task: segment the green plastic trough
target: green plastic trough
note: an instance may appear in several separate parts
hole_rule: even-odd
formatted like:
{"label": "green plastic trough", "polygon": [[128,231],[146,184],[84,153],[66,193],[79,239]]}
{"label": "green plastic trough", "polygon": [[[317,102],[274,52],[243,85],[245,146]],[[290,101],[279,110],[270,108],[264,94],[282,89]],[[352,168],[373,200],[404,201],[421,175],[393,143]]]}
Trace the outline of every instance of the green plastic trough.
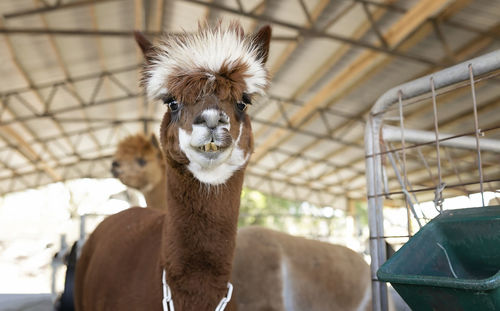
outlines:
{"label": "green plastic trough", "polygon": [[500,206],[484,207],[445,211],[426,225],[386,262],[381,266],[377,273],[378,279],[390,283],[414,311],[427,310],[441,310],[445,311],[466,310],[477,311],[500,310]]}

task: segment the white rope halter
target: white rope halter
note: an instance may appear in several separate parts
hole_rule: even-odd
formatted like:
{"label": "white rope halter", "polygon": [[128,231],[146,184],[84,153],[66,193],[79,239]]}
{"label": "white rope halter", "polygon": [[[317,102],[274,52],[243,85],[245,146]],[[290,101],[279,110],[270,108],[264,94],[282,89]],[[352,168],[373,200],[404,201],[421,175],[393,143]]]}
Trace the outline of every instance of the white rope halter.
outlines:
{"label": "white rope halter", "polygon": [[[162,301],[163,309],[165,311],[175,311],[172,296],[171,290],[166,282],[166,273],[164,269],[162,275],[163,293],[163,297]],[[232,285],[229,281],[227,285],[228,291],[226,295],[226,296],[222,298],[215,310],[216,311],[223,311],[230,300],[232,295],[233,287]]]}

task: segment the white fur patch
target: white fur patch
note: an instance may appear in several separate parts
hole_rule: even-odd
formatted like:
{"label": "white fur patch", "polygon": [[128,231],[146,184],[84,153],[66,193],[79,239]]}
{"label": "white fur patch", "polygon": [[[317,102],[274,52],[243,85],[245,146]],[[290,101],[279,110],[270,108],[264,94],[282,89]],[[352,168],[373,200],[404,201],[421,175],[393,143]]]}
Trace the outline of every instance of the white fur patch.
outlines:
{"label": "white fur patch", "polygon": [[147,69],[146,91],[149,97],[158,98],[167,93],[166,84],[169,76],[180,71],[188,75],[192,72],[206,71],[206,74],[214,78],[212,73],[218,73],[224,63],[230,68],[243,63],[247,66],[247,70],[244,74],[247,93],[263,93],[268,82],[267,73],[262,60],[258,59],[256,47],[248,37],[241,38],[234,30],[224,30],[217,28],[215,29],[205,29],[195,34],[187,34],[185,40],[179,40],[174,37],[168,37],[159,47],[160,52],[152,63]]}
{"label": "white fur patch", "polygon": [[188,134],[185,130],[179,127],[179,144],[181,149],[189,160],[188,170],[200,181],[207,184],[216,185],[224,184],[228,179],[248,161],[250,154],[245,155],[243,150],[238,146],[242,131],[243,124],[240,124],[239,135],[235,143],[224,151],[215,159],[208,159],[193,148],[192,142],[198,141],[193,129],[193,135]]}
{"label": "white fur patch", "polygon": [[[205,121],[207,126],[213,128],[219,126],[219,128],[224,128],[228,130],[229,132],[230,128],[230,122],[229,124],[230,119],[225,112],[215,109],[207,109],[202,112],[201,116]],[[220,122],[225,125],[218,126]]]}

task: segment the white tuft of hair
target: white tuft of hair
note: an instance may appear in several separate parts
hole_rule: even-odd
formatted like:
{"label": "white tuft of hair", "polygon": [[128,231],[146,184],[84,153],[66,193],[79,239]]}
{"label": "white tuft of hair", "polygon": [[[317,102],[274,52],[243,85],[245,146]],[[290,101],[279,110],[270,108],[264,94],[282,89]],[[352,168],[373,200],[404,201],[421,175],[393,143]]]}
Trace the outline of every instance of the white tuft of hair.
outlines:
{"label": "white tuft of hair", "polygon": [[262,61],[258,56],[258,46],[252,42],[252,38],[240,36],[234,26],[226,30],[221,27],[211,28],[207,27],[194,34],[186,34],[179,38],[175,36],[167,37],[160,45],[155,56],[146,69],[146,90],[149,98],[158,98],[168,93],[167,82],[170,75],[181,72],[189,75],[190,72],[202,72],[206,70],[207,74],[218,73],[223,65],[234,66],[245,64],[248,68],[244,74],[244,79],[246,86],[246,92],[250,94],[256,93],[263,94],[268,82],[267,72]]}

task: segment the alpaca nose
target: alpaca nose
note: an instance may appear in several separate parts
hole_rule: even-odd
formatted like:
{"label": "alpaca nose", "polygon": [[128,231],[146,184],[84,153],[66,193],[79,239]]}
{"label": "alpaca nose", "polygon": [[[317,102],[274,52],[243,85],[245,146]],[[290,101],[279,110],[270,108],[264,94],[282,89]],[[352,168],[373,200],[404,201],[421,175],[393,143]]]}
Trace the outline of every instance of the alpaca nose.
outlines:
{"label": "alpaca nose", "polygon": [[116,168],[120,166],[119,162],[115,160],[113,161],[112,162],[112,168]]}
{"label": "alpaca nose", "polygon": [[219,126],[224,126],[229,124],[229,117],[222,111],[214,109],[209,109],[204,111],[201,114],[195,118],[194,123],[196,125],[203,125],[203,124],[210,129],[214,129],[218,127]]}

